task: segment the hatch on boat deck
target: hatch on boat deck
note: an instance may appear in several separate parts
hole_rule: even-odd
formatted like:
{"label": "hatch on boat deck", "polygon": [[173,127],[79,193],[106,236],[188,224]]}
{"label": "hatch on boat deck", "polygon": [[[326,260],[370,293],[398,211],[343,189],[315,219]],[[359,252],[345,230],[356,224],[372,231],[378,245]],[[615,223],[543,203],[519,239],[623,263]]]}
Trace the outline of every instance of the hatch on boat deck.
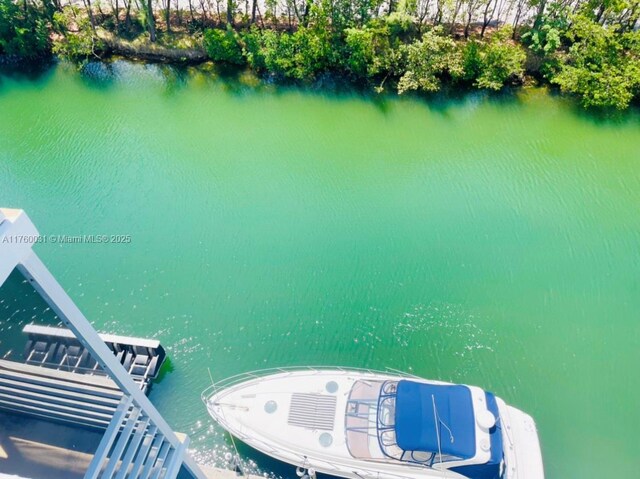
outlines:
{"label": "hatch on boat deck", "polygon": [[288,420],[288,425],[298,426],[313,429],[318,429],[330,431],[334,429],[337,401],[335,396],[316,394],[293,393],[291,399]]}

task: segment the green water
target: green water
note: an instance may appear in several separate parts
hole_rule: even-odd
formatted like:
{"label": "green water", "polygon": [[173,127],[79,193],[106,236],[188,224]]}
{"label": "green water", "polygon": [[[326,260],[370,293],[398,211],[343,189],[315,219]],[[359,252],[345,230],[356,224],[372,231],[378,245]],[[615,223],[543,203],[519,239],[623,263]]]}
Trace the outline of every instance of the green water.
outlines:
{"label": "green water", "polygon": [[[264,88],[257,91],[195,75],[117,62],[111,79],[96,84],[61,66],[35,79],[1,78],[0,83],[0,205],[24,208],[43,234],[131,234],[131,244],[40,244],[36,250],[98,329],[121,334],[158,337],[168,349],[173,369],[153,388],[152,399],[174,428],[191,434],[198,458],[219,465],[229,441],[210,421],[198,397],[209,382],[207,367],[215,378],[264,367],[316,364],[402,369],[427,377],[481,385],[533,415],[539,427],[548,478],[637,477],[640,379],[640,118],[633,114],[611,121],[577,114],[570,104],[535,91],[500,101],[477,97],[433,104],[410,100],[371,101],[363,98]],[[293,476],[291,468],[282,468],[245,448],[243,453],[263,470]]]}

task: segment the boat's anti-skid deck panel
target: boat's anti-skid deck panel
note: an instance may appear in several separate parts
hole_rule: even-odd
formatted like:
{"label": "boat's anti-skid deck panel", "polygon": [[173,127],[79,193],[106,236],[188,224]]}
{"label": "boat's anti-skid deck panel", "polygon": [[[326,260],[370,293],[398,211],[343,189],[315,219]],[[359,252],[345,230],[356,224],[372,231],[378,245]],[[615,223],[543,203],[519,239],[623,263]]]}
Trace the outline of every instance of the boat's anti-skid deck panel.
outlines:
{"label": "boat's anti-skid deck panel", "polygon": [[293,393],[291,401],[288,418],[288,424],[294,426],[298,426],[310,429],[316,429],[329,431],[333,430],[335,421],[337,400],[335,396],[316,394]]}

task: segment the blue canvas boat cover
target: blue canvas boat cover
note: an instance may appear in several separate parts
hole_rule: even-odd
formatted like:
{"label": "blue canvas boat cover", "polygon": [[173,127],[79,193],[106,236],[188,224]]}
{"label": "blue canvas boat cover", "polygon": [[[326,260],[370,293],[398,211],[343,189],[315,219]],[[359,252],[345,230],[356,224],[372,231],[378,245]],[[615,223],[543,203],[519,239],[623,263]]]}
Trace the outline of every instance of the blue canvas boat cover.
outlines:
{"label": "blue canvas boat cover", "polygon": [[[400,380],[397,387],[395,422],[396,441],[399,447],[406,451],[421,451],[437,453],[441,451],[443,455],[451,455],[464,459],[472,458],[476,452],[475,422],[471,392],[468,387],[460,385],[431,385],[408,380]],[[439,421],[434,416],[434,400]],[[438,434],[440,438],[440,447],[438,443]]]}

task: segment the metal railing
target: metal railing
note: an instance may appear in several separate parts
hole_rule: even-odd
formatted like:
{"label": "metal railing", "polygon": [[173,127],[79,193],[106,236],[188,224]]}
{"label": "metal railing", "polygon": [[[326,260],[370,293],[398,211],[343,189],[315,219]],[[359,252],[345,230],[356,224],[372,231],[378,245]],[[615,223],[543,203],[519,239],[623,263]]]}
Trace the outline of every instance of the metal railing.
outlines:
{"label": "metal railing", "polygon": [[414,378],[420,379],[415,375],[390,368],[384,371],[366,368],[331,366],[292,366],[288,367],[278,367],[261,369],[237,374],[218,381],[213,381],[201,394],[201,399],[207,406],[209,398],[221,390],[231,388],[246,381],[260,379],[271,375],[280,374],[293,376],[298,373],[309,372],[316,374],[331,372],[333,373],[346,375],[355,373],[376,376]]}

